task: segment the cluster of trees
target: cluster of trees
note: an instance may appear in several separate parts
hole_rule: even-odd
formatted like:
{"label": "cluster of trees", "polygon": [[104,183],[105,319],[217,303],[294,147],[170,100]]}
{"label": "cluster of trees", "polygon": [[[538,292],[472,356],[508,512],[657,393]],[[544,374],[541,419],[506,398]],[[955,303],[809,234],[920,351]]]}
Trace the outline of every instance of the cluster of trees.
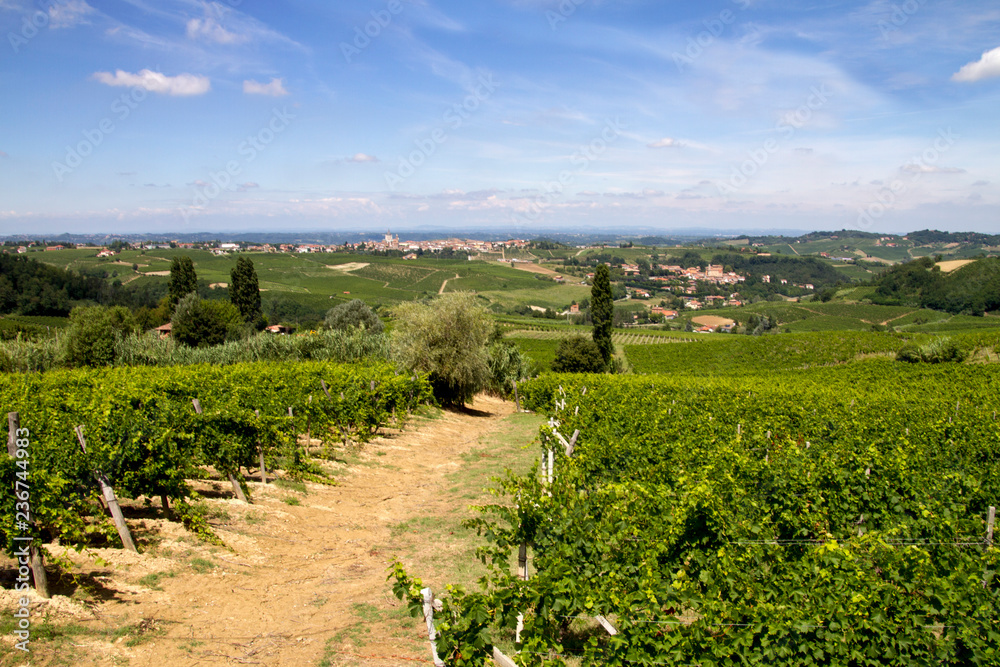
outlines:
{"label": "cluster of trees", "polygon": [[204,299],[198,294],[198,282],[192,260],[186,256],[173,258],[168,285],[168,307],[171,314],[171,334],[179,343],[195,347],[209,347],[240,338],[262,329],[268,324],[262,312],[258,278],[252,262],[249,258],[240,256],[230,272],[229,301],[210,300]]}
{"label": "cluster of trees", "polygon": [[893,267],[886,271],[875,281],[876,289],[870,298],[873,303],[884,305],[900,305],[925,308],[959,314],[981,316],[986,312],[1000,309],[1000,258],[984,258],[948,274],[942,273],[932,258],[926,257]]}
{"label": "cluster of trees", "polygon": [[995,246],[1000,245],[1000,235],[994,235],[971,232],[944,232],[936,230],[922,230],[907,234],[908,238],[919,245],[926,245],[934,243],[962,243]]}
{"label": "cluster of trees", "polygon": [[560,340],[552,366],[554,372],[579,373],[601,373],[614,369],[613,354],[612,330],[615,314],[609,268],[606,264],[599,264],[596,269],[589,304],[589,311],[593,326],[591,340],[579,335]]}
{"label": "cluster of trees", "polygon": [[34,259],[16,255],[4,254],[0,256],[0,313],[7,314],[65,316],[71,311],[74,302],[89,300],[100,302],[108,297],[106,284],[103,279],[94,275],[85,275],[45,264]]}

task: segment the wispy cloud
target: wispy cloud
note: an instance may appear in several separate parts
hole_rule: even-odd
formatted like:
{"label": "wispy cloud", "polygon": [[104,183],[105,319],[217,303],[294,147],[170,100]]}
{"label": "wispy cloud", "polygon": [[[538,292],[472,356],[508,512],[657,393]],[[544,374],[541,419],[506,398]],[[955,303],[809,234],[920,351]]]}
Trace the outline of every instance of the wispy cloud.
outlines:
{"label": "wispy cloud", "polygon": [[173,96],[192,96],[207,93],[211,87],[208,77],[184,73],[172,77],[145,69],[135,74],[118,69],[113,75],[109,72],[96,72],[92,78],[105,85],[121,87],[138,87],[148,91]]}
{"label": "wispy cloud", "polygon": [[378,157],[359,152],[349,158],[346,159],[346,162],[359,163],[376,163],[380,162]]}
{"label": "wispy cloud", "polygon": [[285,96],[289,94],[285,87],[281,78],[272,78],[270,82],[266,84],[258,82],[254,80],[245,80],[243,83],[243,92],[246,94],[261,95],[275,97]]}
{"label": "wispy cloud", "polygon": [[932,173],[939,174],[957,174],[966,173],[965,169],[950,167],[946,167],[917,163],[910,163],[900,167],[900,171],[916,174],[928,174]]}
{"label": "wispy cloud", "polygon": [[51,29],[67,28],[74,27],[88,22],[87,16],[97,11],[84,0],[64,0],[61,2],[54,3],[49,10],[49,25]]}
{"label": "wispy cloud", "polygon": [[[223,45],[236,45],[265,42],[280,43],[300,47],[298,43],[275,31],[260,21],[225,4],[217,2],[197,2],[203,12],[203,17],[190,18],[186,22],[186,36],[192,40]],[[240,4],[233,1],[233,5]]]}
{"label": "wispy cloud", "polygon": [[678,140],[670,137],[666,137],[654,141],[647,144],[647,147],[659,149],[660,148],[675,148],[680,147],[684,144]]}
{"label": "wispy cloud", "polygon": [[953,81],[960,82],[974,82],[989,78],[1000,77],[1000,46],[984,53],[978,61],[972,62],[965,65],[951,77]]}
{"label": "wispy cloud", "polygon": [[246,34],[239,34],[229,31],[224,27],[215,19],[211,17],[207,17],[202,19],[196,18],[188,21],[186,33],[189,39],[202,39],[220,44],[239,44],[250,40]]}

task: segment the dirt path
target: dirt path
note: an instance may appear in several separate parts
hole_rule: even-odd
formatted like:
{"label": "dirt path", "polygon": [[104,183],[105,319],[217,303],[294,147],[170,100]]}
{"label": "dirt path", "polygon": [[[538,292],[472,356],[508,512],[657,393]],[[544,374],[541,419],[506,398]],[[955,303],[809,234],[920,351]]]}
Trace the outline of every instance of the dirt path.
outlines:
{"label": "dirt path", "polygon": [[[439,295],[444,293],[446,286],[450,279],[445,279],[442,284],[439,290]],[[456,273],[453,279],[460,279],[460,274]]]}
{"label": "dirt path", "polygon": [[[345,448],[338,486],[307,484],[297,491],[285,485],[251,483],[254,504],[246,505],[230,499],[228,484],[202,483],[212,523],[228,548],[210,547],[198,541],[176,523],[161,519],[157,510],[136,529],[143,553],[135,556],[118,549],[96,549],[81,559],[82,571],[102,588],[96,599],[79,601],[56,595],[53,602],[39,602],[33,613],[41,620],[46,612],[87,628],[70,646],[39,644],[33,652],[31,664],[125,664],[145,667],[252,664],[273,665],[370,665],[375,667],[426,662],[428,650],[421,619],[410,619],[386,580],[388,566],[397,551],[418,576],[454,577],[455,564],[472,562],[469,545],[460,543],[458,520],[468,514],[469,489],[456,493],[456,475],[477,464],[483,466],[468,483],[482,486],[485,473],[500,474],[504,461],[489,461],[490,442],[511,437],[510,423],[536,416],[515,414],[511,403],[480,396],[469,411],[439,412],[369,444],[356,456]],[[1,591],[0,608],[8,606],[13,591]],[[530,442],[528,423],[518,433]],[[95,555],[114,564],[113,568],[94,560]]]}

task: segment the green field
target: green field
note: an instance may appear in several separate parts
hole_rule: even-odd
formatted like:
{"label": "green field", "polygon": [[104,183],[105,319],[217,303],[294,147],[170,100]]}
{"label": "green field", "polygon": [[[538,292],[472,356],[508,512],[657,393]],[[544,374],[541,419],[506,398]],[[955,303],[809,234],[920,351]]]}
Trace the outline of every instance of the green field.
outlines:
{"label": "green field", "polygon": [[[494,261],[472,261],[424,257],[409,261],[365,255],[336,254],[241,253],[254,262],[264,297],[279,295],[321,312],[338,303],[357,298],[373,305],[387,305],[432,296],[442,291],[472,291],[483,295],[488,303],[508,307],[530,305],[562,311],[572,303],[589,297],[589,287],[555,282],[547,277]],[[167,276],[154,274],[168,272],[173,257],[188,256],[193,260],[198,278],[212,284],[230,282],[230,270],[236,265],[237,254],[215,255],[205,250],[161,249],[144,251],[126,250],[115,258],[97,259],[95,247],[37,253],[37,258],[53,265],[78,270],[101,269],[107,272],[109,280],[117,279],[125,283],[146,280],[166,282]]]}
{"label": "green field", "polygon": [[[625,353],[634,372],[641,374],[682,373],[698,376],[733,375],[830,366],[876,357],[894,358],[897,351],[908,343],[926,344],[935,338],[927,333],[904,334],[896,333],[829,331],[758,336],[719,335],[695,345],[626,345]],[[1000,345],[1000,330],[960,333],[951,336],[960,345],[970,350],[974,358],[979,350],[991,353]]]}

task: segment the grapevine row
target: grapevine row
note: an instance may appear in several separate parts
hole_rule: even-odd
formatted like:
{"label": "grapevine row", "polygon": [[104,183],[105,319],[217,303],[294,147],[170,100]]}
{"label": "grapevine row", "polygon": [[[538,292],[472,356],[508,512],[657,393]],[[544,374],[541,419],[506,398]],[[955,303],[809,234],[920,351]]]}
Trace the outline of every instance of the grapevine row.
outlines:
{"label": "grapevine row", "polygon": [[[389,365],[342,365],[326,362],[298,362],[152,368],[128,368],[56,371],[44,374],[0,374],[0,403],[6,412],[19,412],[21,426],[31,433],[30,479],[35,537],[42,541],[57,537],[65,546],[84,546],[98,534],[117,539],[99,507],[94,479],[95,470],[106,475],[120,498],[173,498],[183,510],[192,492],[187,480],[201,476],[201,466],[212,466],[221,473],[231,475],[247,491],[241,470],[259,466],[261,451],[272,467],[280,456],[283,465],[308,475],[310,468],[295,446],[297,435],[308,430],[327,442],[340,439],[367,440],[382,426],[404,419],[411,410],[432,397],[427,379],[397,375]],[[16,522],[12,495],[3,493],[0,503],[0,540],[8,554],[12,553]],[[0,456],[0,478],[6,488],[12,488],[17,471],[14,459]],[[88,449],[84,453],[73,429],[82,425]],[[200,415],[193,407],[194,398],[204,408]]]}
{"label": "grapevine row", "polygon": [[[990,367],[911,368],[891,361],[876,361],[848,367],[724,378],[544,376],[521,387],[524,403],[553,417],[540,436],[542,451],[554,451],[554,481],[533,475],[503,479],[503,501],[484,508],[484,515],[472,522],[488,540],[479,553],[490,567],[487,587],[479,593],[453,592],[440,615],[438,647],[448,664],[483,664],[492,647],[502,646],[518,665],[565,665],[571,656],[582,665],[788,665],[995,664],[998,659],[1000,607],[994,577],[999,553],[985,544],[987,510],[1000,498],[1000,421],[996,413],[1000,375]],[[512,558],[522,544],[528,545],[530,577],[525,582],[512,570]],[[397,593],[411,598],[416,581],[397,568]],[[580,430],[571,456],[558,438]],[[617,632],[609,635],[593,618],[604,618]]]}

